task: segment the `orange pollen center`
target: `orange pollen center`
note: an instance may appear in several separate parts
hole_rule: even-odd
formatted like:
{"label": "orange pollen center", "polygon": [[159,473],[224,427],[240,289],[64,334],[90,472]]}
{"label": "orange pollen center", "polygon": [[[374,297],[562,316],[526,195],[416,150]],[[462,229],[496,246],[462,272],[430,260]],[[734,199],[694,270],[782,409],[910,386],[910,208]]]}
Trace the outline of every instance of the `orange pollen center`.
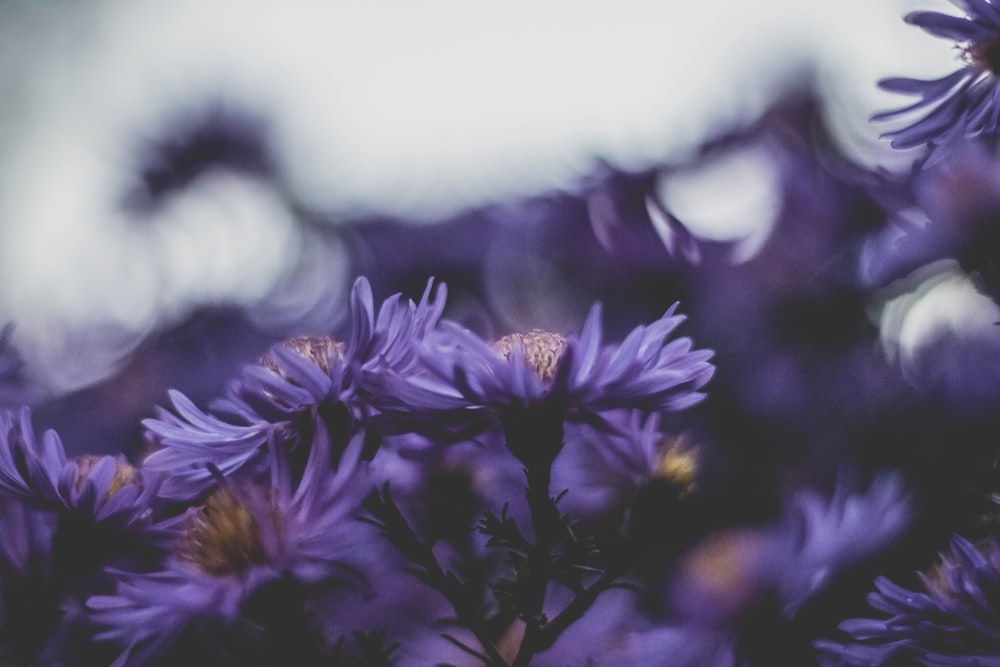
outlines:
{"label": "orange pollen center", "polygon": [[554,375],[559,360],[566,345],[566,338],[560,335],[535,328],[526,334],[510,334],[498,340],[493,346],[509,361],[515,345],[520,345],[528,364],[543,381],[550,381]]}

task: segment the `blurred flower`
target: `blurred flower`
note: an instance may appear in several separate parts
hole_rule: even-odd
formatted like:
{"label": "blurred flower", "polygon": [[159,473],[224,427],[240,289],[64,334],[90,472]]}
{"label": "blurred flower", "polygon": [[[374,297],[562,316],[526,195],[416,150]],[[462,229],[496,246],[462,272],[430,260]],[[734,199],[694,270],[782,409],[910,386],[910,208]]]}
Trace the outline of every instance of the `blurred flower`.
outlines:
{"label": "blurred flower", "polygon": [[889,614],[890,618],[846,620],[839,626],[858,643],[817,642],[817,647],[838,657],[844,665],[882,665],[895,658],[901,664],[942,665],[1000,665],[1000,608],[997,603],[1000,586],[1000,546],[992,542],[979,547],[958,535],[953,535],[949,554],[942,554],[940,566],[920,575],[926,592],[912,591],[883,577],[875,580],[877,591],[868,595],[868,603],[879,611]]}
{"label": "blurred flower", "polygon": [[956,40],[962,52],[964,67],[940,79],[922,80],[907,78],[888,78],[878,84],[885,90],[919,97],[918,101],[908,106],[874,115],[873,120],[884,120],[899,117],[914,117],[914,112],[927,112],[906,127],[888,132],[883,136],[892,137],[892,146],[902,149],[915,147],[931,142],[956,141],[964,137],[993,136],[1000,130],[1000,88],[997,84],[997,76],[1000,72],[1000,9],[990,0],[956,0],[955,4],[966,12],[962,17],[921,10],[908,14],[905,20],[936,36]]}
{"label": "blurred flower", "polygon": [[850,492],[841,481],[831,499],[822,498],[812,491],[800,491],[792,497],[781,523],[755,530],[747,527],[727,530],[709,537],[686,556],[672,586],[671,600],[684,617],[696,620],[700,624],[715,626],[738,623],[741,616],[766,596],[775,596],[783,615],[791,618],[803,603],[833,582],[838,574],[881,552],[901,537],[911,518],[910,500],[898,475],[884,475],[875,479],[865,492]]}
{"label": "blurred flower", "polygon": [[[597,431],[585,425],[568,424],[565,437],[568,444],[554,463],[552,483],[554,489],[567,492],[560,502],[560,508],[578,520],[593,521],[619,526],[640,492],[650,492],[656,499],[657,524],[661,526],[667,523],[667,509],[663,503],[666,495],[675,501],[690,494],[695,489],[699,465],[698,448],[682,436],[673,436],[661,430],[659,414],[645,417],[635,411],[622,411],[622,415],[608,414],[615,428],[613,432]],[[645,487],[657,487],[656,492]]]}
{"label": "blurred flower", "polygon": [[912,515],[912,500],[900,476],[895,474],[882,474],[876,478],[865,492],[851,492],[841,479],[832,498],[827,499],[808,489],[793,496],[788,514],[789,530],[793,537],[794,565],[783,573],[777,591],[786,614],[791,615],[807,600],[834,581],[837,574],[883,551],[899,540],[910,526]]}

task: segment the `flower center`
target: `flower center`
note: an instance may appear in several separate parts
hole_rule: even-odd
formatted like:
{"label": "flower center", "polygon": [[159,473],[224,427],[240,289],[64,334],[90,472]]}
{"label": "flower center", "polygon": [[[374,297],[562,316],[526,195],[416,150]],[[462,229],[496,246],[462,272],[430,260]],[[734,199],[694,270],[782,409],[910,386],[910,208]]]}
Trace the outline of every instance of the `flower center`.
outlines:
{"label": "flower center", "polygon": [[[283,341],[283,345],[314,364],[328,374],[332,368],[343,356],[345,345],[328,336],[297,336]],[[259,359],[261,365],[279,374],[283,374],[278,365],[268,354]]]}
{"label": "flower center", "polygon": [[542,380],[546,382],[553,378],[559,360],[566,345],[566,338],[560,335],[535,328],[526,334],[510,334],[500,339],[493,345],[509,362],[514,346],[519,344],[523,350],[525,358],[529,365]]}
{"label": "flower center", "polygon": [[253,565],[265,563],[267,559],[258,522],[242,501],[232,490],[223,488],[217,491],[207,500],[199,512],[193,516],[180,554],[182,558],[194,564],[206,573],[219,576],[242,573]]}
{"label": "flower center", "polygon": [[698,466],[698,457],[695,449],[687,445],[683,438],[674,438],[666,441],[663,448],[658,457],[655,475],[666,480],[679,489],[682,496],[687,494],[694,489]]}
{"label": "flower center", "polygon": [[969,45],[967,52],[969,60],[987,70],[994,75],[1000,75],[1000,39],[989,43]]}
{"label": "flower center", "polygon": [[[105,491],[104,497],[106,501],[127,485],[139,482],[140,478],[138,471],[124,459],[119,457],[116,461],[115,469],[111,479]],[[77,470],[74,482],[74,488],[78,493],[89,476],[92,469],[103,457],[95,455],[83,455],[75,459]]]}

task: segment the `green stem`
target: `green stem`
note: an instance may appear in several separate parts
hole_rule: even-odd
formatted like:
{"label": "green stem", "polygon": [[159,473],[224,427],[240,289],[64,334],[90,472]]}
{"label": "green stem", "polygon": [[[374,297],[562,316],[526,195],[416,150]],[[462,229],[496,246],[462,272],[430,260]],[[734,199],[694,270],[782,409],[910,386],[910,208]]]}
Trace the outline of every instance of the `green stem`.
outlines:
{"label": "green stem", "polygon": [[544,615],[544,605],[547,588],[551,575],[549,571],[551,552],[554,545],[552,539],[558,528],[559,517],[557,509],[549,494],[551,463],[526,470],[528,481],[526,492],[535,537],[535,541],[527,555],[526,599],[523,610],[523,618],[526,624],[524,636],[517,654],[511,667],[526,667],[537,650],[538,639],[546,622]]}

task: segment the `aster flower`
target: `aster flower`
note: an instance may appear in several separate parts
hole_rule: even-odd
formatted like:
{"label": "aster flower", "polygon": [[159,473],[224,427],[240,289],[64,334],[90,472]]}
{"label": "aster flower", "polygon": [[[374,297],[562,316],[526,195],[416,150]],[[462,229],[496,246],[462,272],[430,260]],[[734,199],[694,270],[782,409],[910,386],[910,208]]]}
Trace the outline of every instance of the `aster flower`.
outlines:
{"label": "aster flower", "polygon": [[692,351],[692,340],[683,337],[668,342],[669,334],[685,319],[672,307],[652,325],[636,327],[619,345],[602,343],[600,304],[594,304],[579,336],[565,336],[540,330],[507,336],[492,344],[454,323],[446,322],[426,336],[419,367],[406,376],[391,372],[367,376],[367,381],[383,390],[379,407],[409,426],[451,422],[464,434],[486,430],[504,421],[505,428],[529,413],[549,412],[562,429],[563,419],[594,424],[613,430],[603,413],[628,407],[649,412],[684,409],[705,398],[698,390],[710,379],[714,369],[708,362],[713,353],[706,350]]}
{"label": "aster flower", "polygon": [[846,620],[840,625],[857,643],[817,642],[817,647],[849,665],[870,665],[887,664],[891,657],[903,663],[934,666],[955,665],[1000,665],[1000,608],[996,605],[1000,595],[1000,547],[994,541],[979,547],[956,534],[952,539],[949,553],[943,554],[939,566],[927,573],[919,573],[925,591],[912,591],[881,576],[875,582],[877,591],[868,595],[868,603],[877,610],[889,614],[888,618]]}
{"label": "aster flower", "polygon": [[[360,460],[363,437],[354,437],[341,455],[339,468],[331,474],[331,446],[323,433],[314,440],[305,469],[296,484],[287,450],[272,441],[269,446],[270,485],[222,480],[203,505],[186,515],[183,532],[163,570],[147,574],[119,573],[116,594],[92,596],[86,604],[98,629],[94,639],[118,645],[123,651],[114,665],[148,665],[169,653],[171,660],[221,658],[227,651],[246,652],[246,646],[230,646],[226,641],[250,642],[250,652],[272,648],[282,641],[306,641],[310,636],[310,610],[315,611],[318,597],[328,593],[336,582],[360,577],[346,562],[352,548],[358,548],[356,514],[366,487]],[[285,632],[299,633],[294,637],[278,636]],[[262,622],[260,613],[271,619]]]}
{"label": "aster flower", "polygon": [[781,521],[775,525],[756,529],[740,528],[723,531],[710,536],[685,556],[670,593],[672,603],[684,616],[703,625],[718,626],[734,624],[763,597],[771,596],[777,600],[783,615],[790,619],[805,602],[835,581],[837,575],[886,549],[902,536],[911,519],[910,499],[898,474],[882,474],[865,491],[853,491],[841,480],[831,498],[825,498],[810,490],[800,491],[793,496]]}
{"label": "aster flower", "polygon": [[64,657],[81,653],[70,642],[83,623],[80,611],[83,599],[108,583],[103,568],[111,566],[133,570],[148,570],[157,566],[173,533],[169,521],[156,524],[152,506],[158,484],[156,475],[133,468],[122,456],[84,456],[68,460],[58,435],[51,429],[36,439],[28,408],[16,413],[0,413],[0,532],[4,540],[0,552],[0,654],[38,664],[79,664]]}
{"label": "aster flower", "polygon": [[939,79],[921,80],[906,78],[891,78],[880,81],[880,87],[889,91],[919,97],[916,102],[908,106],[874,115],[873,120],[883,120],[901,117],[917,117],[908,127],[886,133],[895,148],[910,148],[936,141],[943,142],[965,137],[993,136],[1000,130],[1000,88],[997,77],[1000,72],[1000,9],[993,0],[957,0],[953,3],[965,11],[962,17],[922,10],[908,14],[905,20],[936,36],[956,40],[962,53],[963,67]]}
{"label": "aster flower", "polygon": [[169,393],[176,415],[162,410],[157,418],[144,421],[155,442],[163,447],[145,460],[145,467],[169,474],[160,492],[163,497],[184,500],[200,495],[215,482],[206,463],[211,463],[227,477],[241,471],[258,478],[266,468],[266,446],[272,439],[293,451],[304,451],[321,430],[340,448],[357,431],[370,412],[364,391],[356,379],[361,372],[376,373],[385,365],[404,370],[417,358],[410,346],[436,324],[445,304],[443,288],[432,302],[432,285],[429,281],[420,303],[404,302],[398,294],[384,301],[376,316],[370,286],[364,278],[356,280],[351,296],[352,333],[346,345],[326,336],[293,338],[273,346],[257,365],[246,366],[240,379],[231,384],[225,397],[214,404],[210,412],[203,411],[177,390]]}
{"label": "aster flower", "polygon": [[620,525],[625,516],[626,508],[637,499],[640,490],[650,490],[655,499],[656,526],[663,526],[666,517],[661,494],[645,487],[655,487],[678,499],[688,495],[695,489],[699,450],[682,436],[673,436],[660,430],[660,415],[643,416],[633,411],[607,415],[615,428],[614,432],[599,431],[582,424],[568,424],[565,433],[566,447],[553,466],[552,487],[569,490],[560,502],[561,509],[579,520],[596,520]]}
{"label": "aster flower", "polygon": [[87,456],[68,460],[61,441],[56,431],[46,431],[40,440],[34,436],[29,409],[25,408],[18,414],[0,413],[0,494],[39,510],[59,512],[123,531],[145,530],[151,527],[151,503],[156,494],[158,485],[156,477],[147,471],[133,468],[123,456]]}

